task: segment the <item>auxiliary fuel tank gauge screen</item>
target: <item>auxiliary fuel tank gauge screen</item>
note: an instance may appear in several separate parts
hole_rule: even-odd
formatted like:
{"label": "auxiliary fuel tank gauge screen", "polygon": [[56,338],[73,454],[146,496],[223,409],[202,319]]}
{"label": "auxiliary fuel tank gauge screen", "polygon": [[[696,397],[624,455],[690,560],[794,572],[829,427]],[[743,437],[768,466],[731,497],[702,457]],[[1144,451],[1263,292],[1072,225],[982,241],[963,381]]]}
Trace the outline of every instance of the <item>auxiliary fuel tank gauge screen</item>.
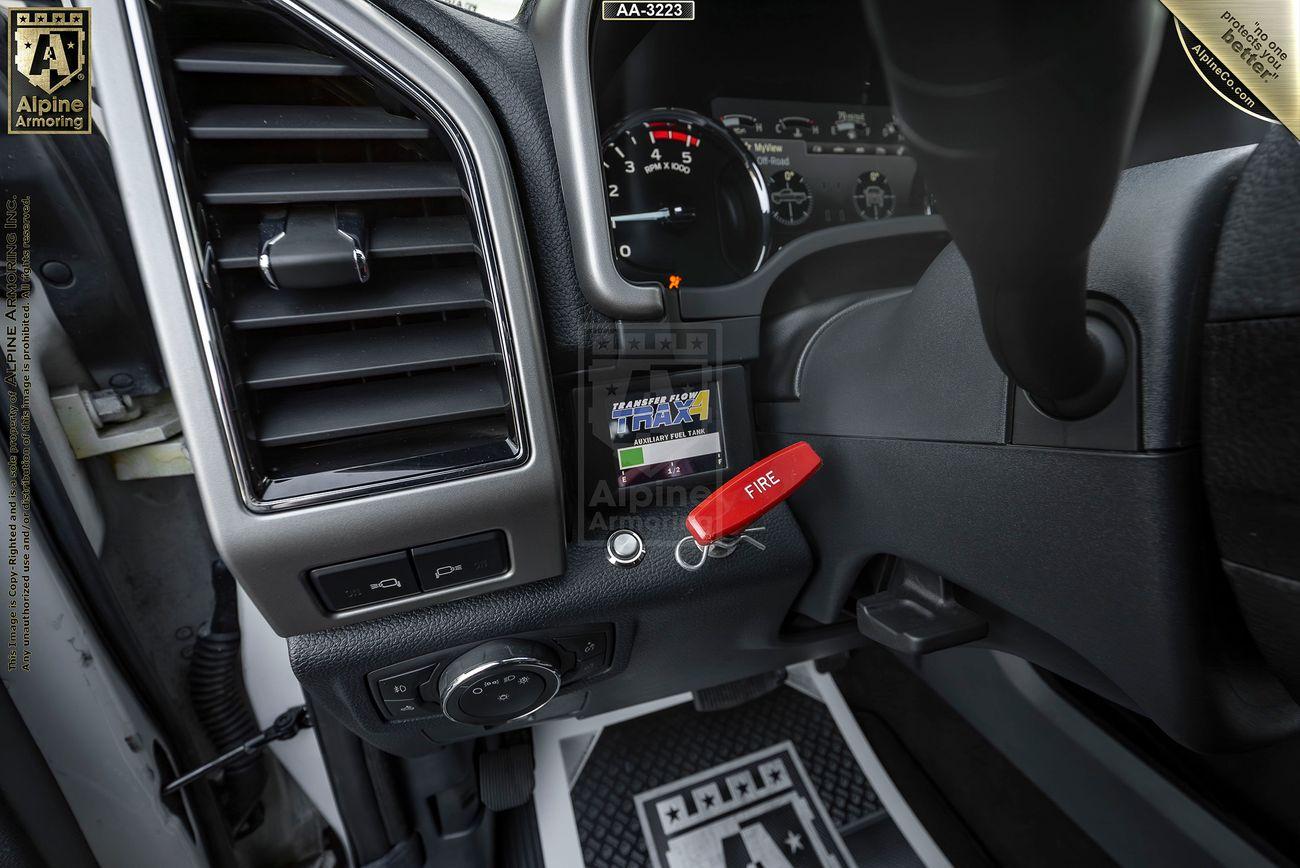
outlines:
{"label": "auxiliary fuel tank gauge screen", "polygon": [[718,404],[718,390],[716,382],[709,381],[697,388],[669,391],[632,393],[610,404],[608,417],[610,441],[614,448],[617,484],[621,488],[653,482],[671,480],[717,470],[725,466],[724,439]]}

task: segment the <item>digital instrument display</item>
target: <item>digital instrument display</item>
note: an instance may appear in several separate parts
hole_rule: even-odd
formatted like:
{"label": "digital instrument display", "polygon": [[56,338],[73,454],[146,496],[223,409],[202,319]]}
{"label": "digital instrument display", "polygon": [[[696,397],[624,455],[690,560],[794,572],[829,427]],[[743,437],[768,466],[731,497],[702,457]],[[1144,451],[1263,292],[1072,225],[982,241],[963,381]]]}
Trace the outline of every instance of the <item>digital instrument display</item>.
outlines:
{"label": "digital instrument display", "polygon": [[667,481],[713,471],[725,466],[724,434],[721,419],[717,383],[709,380],[698,388],[635,392],[610,403],[608,411],[609,439],[613,449],[617,485],[621,488],[654,482]]}
{"label": "digital instrument display", "polygon": [[751,153],[767,184],[777,245],[807,231],[858,221],[872,221],[910,214],[933,213],[933,206],[918,176],[916,162],[888,107],[752,99],[718,98],[712,102],[713,117],[741,141]]}

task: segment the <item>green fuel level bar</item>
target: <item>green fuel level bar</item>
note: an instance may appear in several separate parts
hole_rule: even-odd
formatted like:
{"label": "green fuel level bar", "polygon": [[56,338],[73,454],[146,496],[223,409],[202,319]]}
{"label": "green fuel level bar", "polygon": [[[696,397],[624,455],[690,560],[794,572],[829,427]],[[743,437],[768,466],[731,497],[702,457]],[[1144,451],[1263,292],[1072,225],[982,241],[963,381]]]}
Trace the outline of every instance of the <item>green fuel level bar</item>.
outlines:
{"label": "green fuel level bar", "polygon": [[620,471],[648,465],[662,464],[694,457],[719,454],[721,450],[719,433],[714,432],[695,436],[657,442],[641,446],[627,447],[618,450],[618,459]]}

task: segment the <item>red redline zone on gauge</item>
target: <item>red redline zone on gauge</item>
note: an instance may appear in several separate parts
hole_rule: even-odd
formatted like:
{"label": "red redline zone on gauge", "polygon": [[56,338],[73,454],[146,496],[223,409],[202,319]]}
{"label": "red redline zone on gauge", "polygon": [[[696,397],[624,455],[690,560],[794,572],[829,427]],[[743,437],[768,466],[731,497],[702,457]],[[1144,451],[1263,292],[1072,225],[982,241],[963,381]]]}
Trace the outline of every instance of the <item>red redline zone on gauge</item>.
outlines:
{"label": "red redline zone on gauge", "polygon": [[700,146],[701,140],[677,129],[672,129],[668,123],[651,123],[646,125],[651,142],[670,141],[677,141],[682,142],[688,147]]}

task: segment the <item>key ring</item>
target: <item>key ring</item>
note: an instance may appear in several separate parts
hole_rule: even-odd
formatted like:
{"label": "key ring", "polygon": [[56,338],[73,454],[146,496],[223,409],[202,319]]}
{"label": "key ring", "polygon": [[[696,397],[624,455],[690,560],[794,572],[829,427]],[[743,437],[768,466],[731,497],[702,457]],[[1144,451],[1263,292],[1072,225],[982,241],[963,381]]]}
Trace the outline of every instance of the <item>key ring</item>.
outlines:
{"label": "key ring", "polygon": [[[724,558],[730,555],[742,541],[749,543],[761,551],[766,550],[766,545],[749,534],[765,531],[765,527],[750,527],[737,536],[721,537],[710,543],[701,546],[692,536],[683,537],[677,544],[674,551],[675,560],[682,568],[691,571],[696,571],[702,568],[708,558]],[[700,554],[698,562],[692,563],[686,560],[682,552],[682,545],[688,542],[693,543]]]}

